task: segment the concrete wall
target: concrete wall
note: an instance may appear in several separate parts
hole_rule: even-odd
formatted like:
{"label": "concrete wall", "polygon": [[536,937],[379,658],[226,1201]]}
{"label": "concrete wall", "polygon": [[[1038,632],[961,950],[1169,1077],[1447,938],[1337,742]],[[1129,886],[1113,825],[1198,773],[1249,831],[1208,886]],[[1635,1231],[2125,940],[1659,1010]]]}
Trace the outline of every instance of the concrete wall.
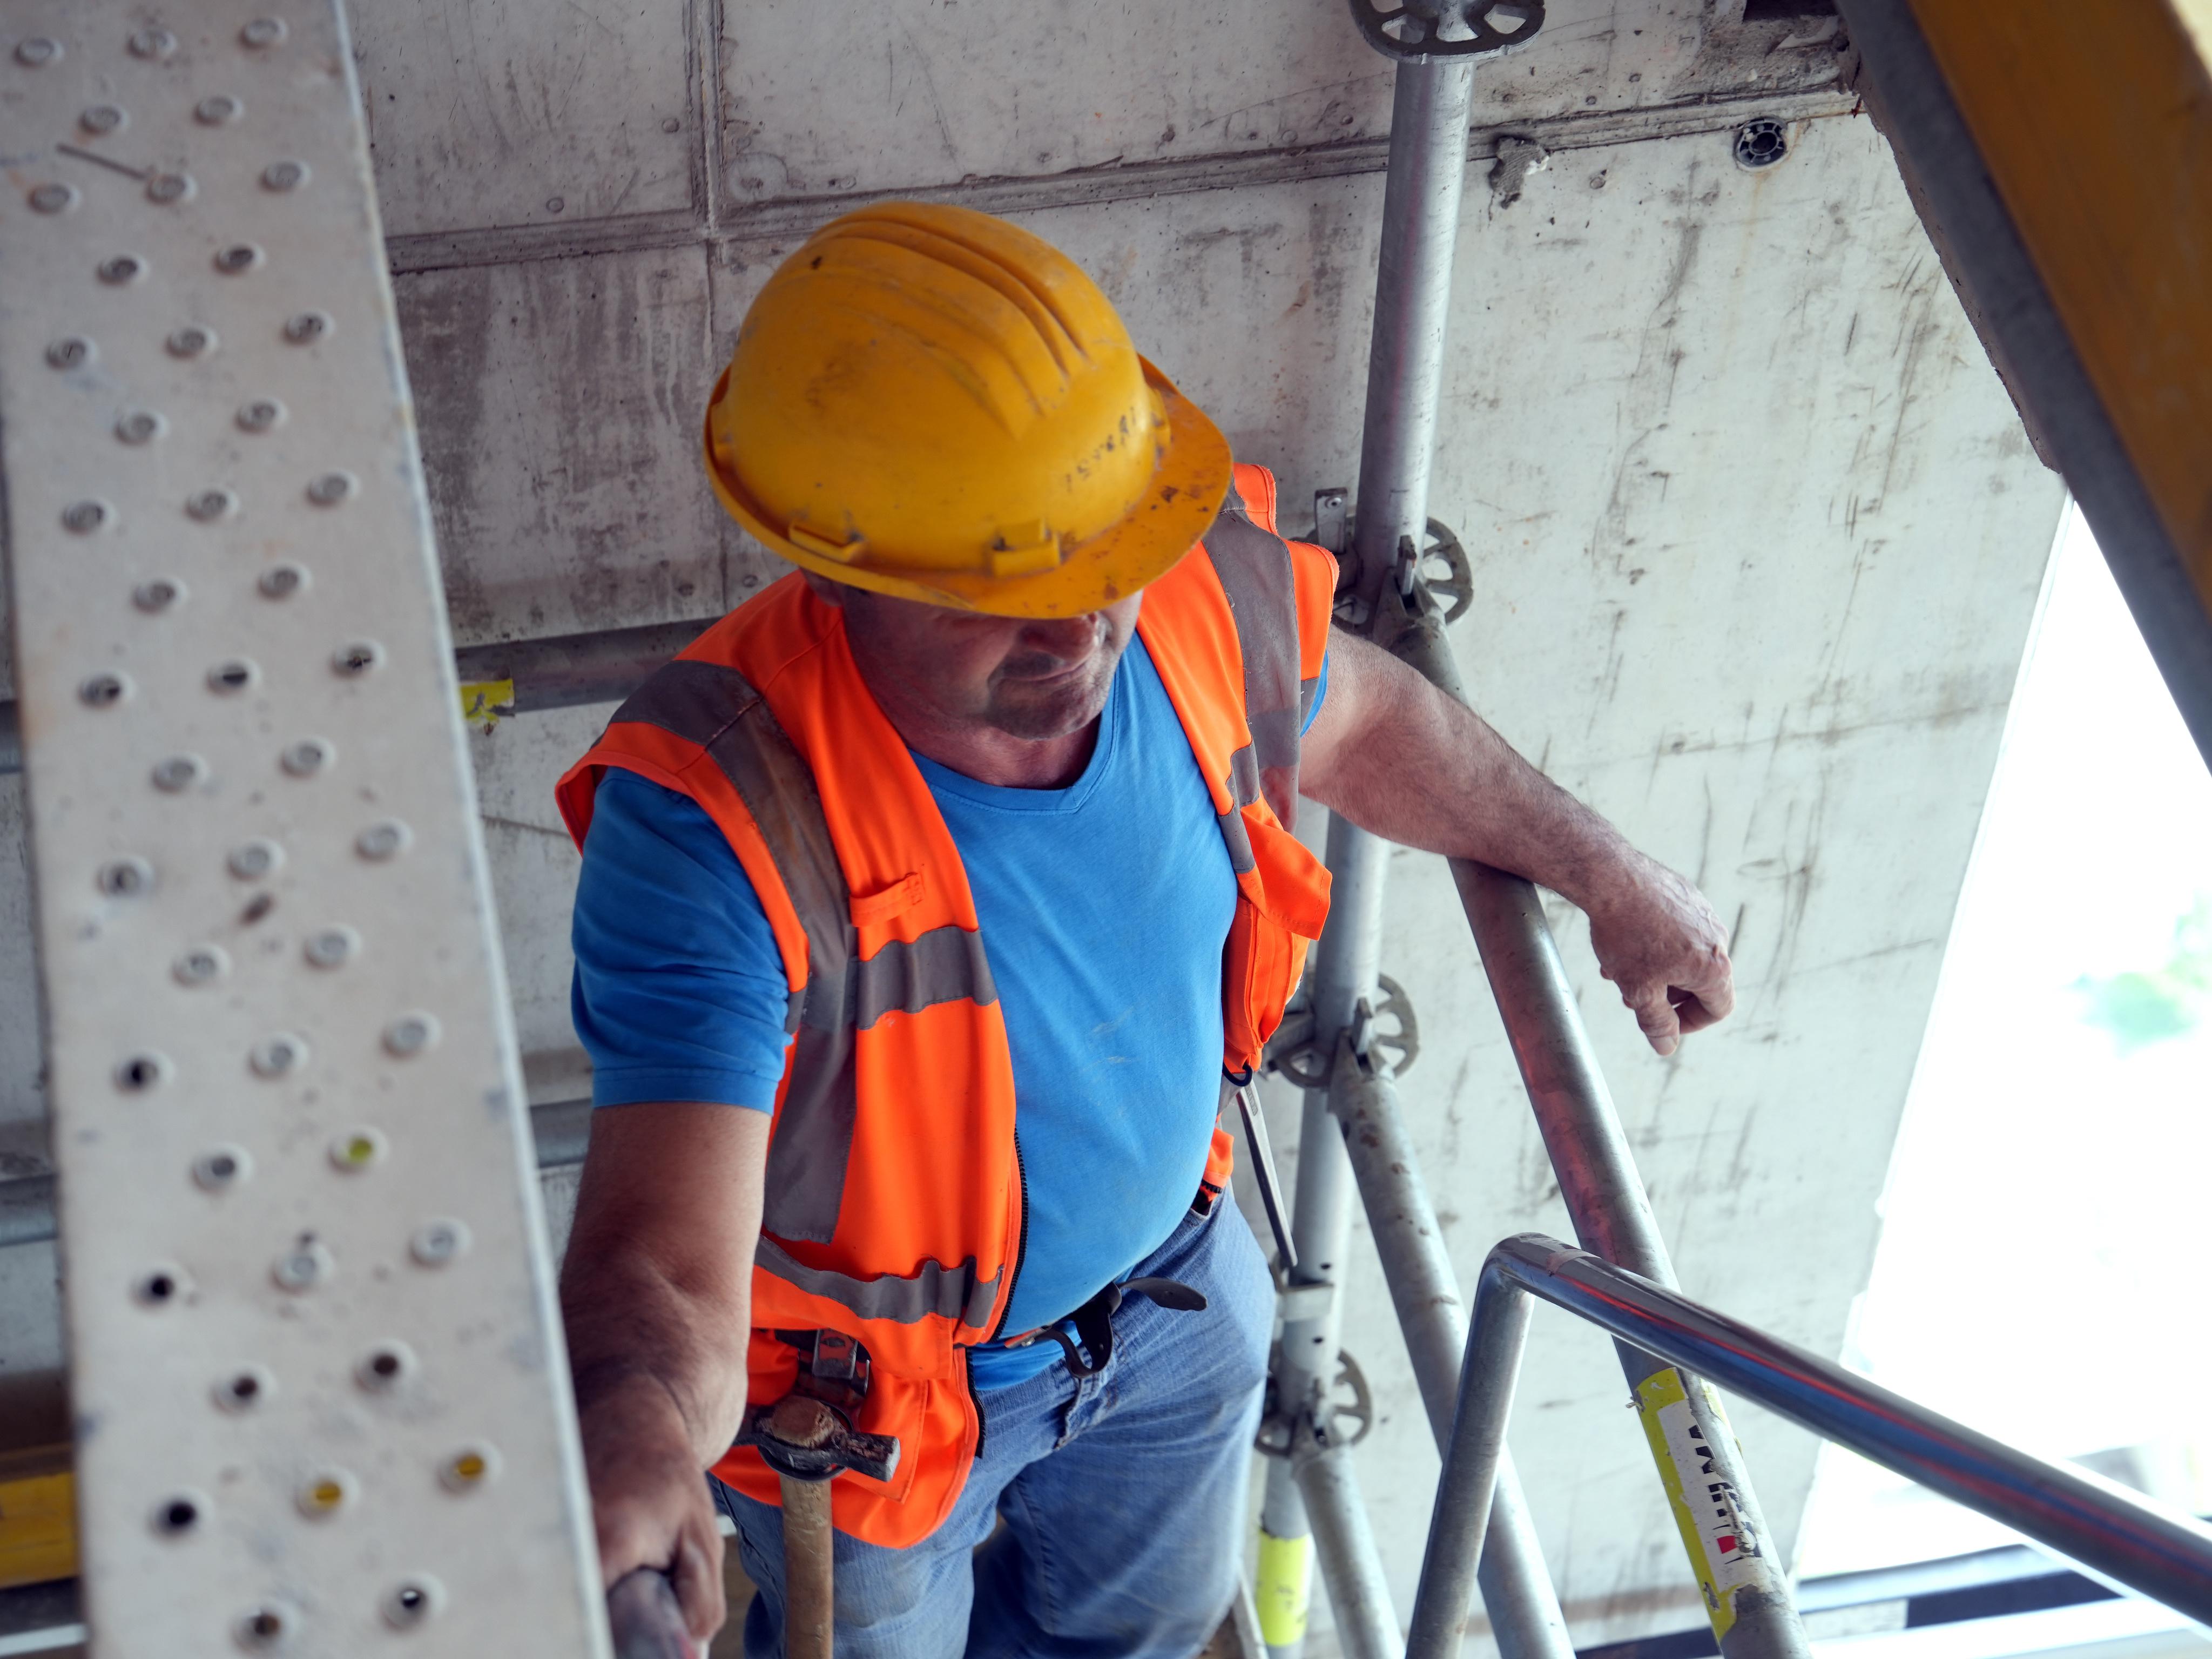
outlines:
{"label": "concrete wall", "polygon": [[[1740,1012],[1670,1062],[1652,1059],[1592,968],[1577,917],[1559,915],[1569,959],[1686,1287],[1759,1324],[1832,1353],[1871,1260],[1878,1194],[2060,504],[1943,280],[1878,137],[1836,91],[1832,19],[1741,25],[1687,0],[1557,0],[1538,43],[1481,70],[1432,510],[1466,540],[1478,598],[1455,637],[1475,701],[1524,751],[1704,886],[1735,930]],[[632,8],[599,0],[361,0],[353,17],[456,632],[464,643],[717,613],[779,568],[718,514],[697,471],[696,422],[747,301],[778,259],[844,201],[910,190],[1006,210],[1080,258],[1122,308],[1139,345],[1217,417],[1243,456],[1278,468],[1290,529],[1316,488],[1354,482],[1390,78],[1334,3],[1232,1],[1203,20],[1167,0],[1012,9],[958,1]],[[1413,991],[1425,1043],[1404,1093],[1463,1276],[1506,1231],[1567,1227],[1442,866],[1405,854],[1395,864],[1383,966]],[[1609,1352],[1591,1334],[1540,1315],[1515,1430],[1516,1455],[1579,1643],[1688,1626],[1698,1617]],[[574,868],[549,790],[606,713],[582,710],[508,721],[473,740],[520,1030],[541,1097],[576,1088],[565,936]],[[1409,1607],[1436,1462],[1369,1249],[1353,1248],[1346,1342],[1376,1382],[1382,1419],[1359,1463],[1403,1611]],[[21,926],[1,927],[0,1157],[37,1164],[35,1008]],[[0,1374],[52,1372],[51,1268],[20,1249],[0,1265]],[[1770,1519],[1789,1542],[1812,1474],[1810,1443],[1746,1410],[1737,1415]],[[1501,133],[1537,136],[1553,159],[1509,208],[1484,183]],[[1793,121],[1789,159],[1757,173],[1733,163],[1733,129],[1766,113]],[[18,859],[0,858],[0,918],[25,916]]]}

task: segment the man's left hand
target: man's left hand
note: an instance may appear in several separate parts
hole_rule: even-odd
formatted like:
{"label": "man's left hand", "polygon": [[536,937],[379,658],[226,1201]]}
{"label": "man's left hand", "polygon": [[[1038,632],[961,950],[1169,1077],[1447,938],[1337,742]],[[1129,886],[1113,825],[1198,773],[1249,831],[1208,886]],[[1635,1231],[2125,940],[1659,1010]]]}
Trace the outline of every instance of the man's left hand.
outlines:
{"label": "man's left hand", "polygon": [[1620,859],[1583,907],[1590,918],[1592,944],[1604,977],[1615,983],[1654,1049],[1662,1056],[1673,1054],[1682,1036],[1711,1025],[1729,1014],[1733,1006],[1732,971],[1726,933],[1708,901],[1692,884],[1647,856],[1624,847]]}

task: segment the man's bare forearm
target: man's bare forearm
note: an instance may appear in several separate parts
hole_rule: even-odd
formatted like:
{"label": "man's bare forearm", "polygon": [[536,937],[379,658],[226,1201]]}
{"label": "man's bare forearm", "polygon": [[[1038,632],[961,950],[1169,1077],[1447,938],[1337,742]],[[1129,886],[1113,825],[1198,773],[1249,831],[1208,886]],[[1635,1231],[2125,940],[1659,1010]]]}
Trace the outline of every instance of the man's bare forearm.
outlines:
{"label": "man's bare forearm", "polygon": [[561,1279],[561,1297],[579,1408],[587,1423],[603,1415],[620,1418],[629,1431],[680,1432],[702,1467],[720,1456],[738,1426],[745,1401],[751,1262],[760,1216],[759,1170],[764,1159],[767,1115],[738,1108],[702,1105],[614,1107],[597,1115]]}
{"label": "man's bare forearm", "polygon": [[1640,852],[1605,820],[1529,766],[1487,723],[1372,644],[1339,632],[1330,641],[1328,690],[1306,745],[1305,793],[1364,829],[1405,845],[1481,861],[1552,888],[1587,912],[1601,971],[1616,984],[1656,1050],[1670,1054],[1683,1035],[1724,1018],[1734,999],[1725,931],[1696,886]]}
{"label": "man's bare forearm", "polygon": [[561,1296],[579,1411],[587,1418],[611,1410],[628,1419],[670,1413],[702,1468],[715,1461],[733,1438],[745,1404],[747,1291],[718,1297],[688,1294],[658,1266],[617,1245],[604,1257],[582,1264],[573,1247],[562,1274]]}
{"label": "man's bare forearm", "polygon": [[1339,632],[1331,641],[1329,688],[1316,735],[1334,706],[1346,716],[1325,753],[1308,760],[1304,792],[1366,830],[1401,844],[1483,862],[1537,881],[1585,908],[1598,902],[1624,861],[1638,856],[1614,827],[1533,768],[1480,716],[1435,689],[1411,668],[1369,642]]}

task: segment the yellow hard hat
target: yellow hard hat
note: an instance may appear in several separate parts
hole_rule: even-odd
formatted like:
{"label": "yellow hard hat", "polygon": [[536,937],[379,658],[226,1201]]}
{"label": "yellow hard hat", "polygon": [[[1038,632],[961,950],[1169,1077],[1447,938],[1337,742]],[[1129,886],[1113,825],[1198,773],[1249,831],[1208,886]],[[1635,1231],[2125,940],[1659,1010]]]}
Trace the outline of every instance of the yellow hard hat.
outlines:
{"label": "yellow hard hat", "polygon": [[705,459],[718,499],[750,532],[795,564],[839,581],[927,603],[1019,617],[1079,616],[1134,592],[1172,567],[1211,526],[1227,490],[1232,459],[1222,434],[1134,349],[1114,307],[1078,265],[1039,238],[991,215],[951,206],[890,202],[843,216],[820,229],[775,272],[750,306],[706,414]]}

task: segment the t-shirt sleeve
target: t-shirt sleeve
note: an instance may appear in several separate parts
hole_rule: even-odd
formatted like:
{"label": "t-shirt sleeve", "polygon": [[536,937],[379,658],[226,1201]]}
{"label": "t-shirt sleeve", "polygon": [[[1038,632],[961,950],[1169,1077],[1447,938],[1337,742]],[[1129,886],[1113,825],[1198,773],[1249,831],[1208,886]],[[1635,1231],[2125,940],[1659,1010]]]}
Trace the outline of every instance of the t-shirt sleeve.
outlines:
{"label": "t-shirt sleeve", "polygon": [[703,1102],[772,1110],[785,1064],[788,983],[765,911],[728,842],[702,807],[687,797],[620,769],[608,769],[597,790],[573,915],[572,1021],[594,1065],[593,1103],[600,1107],[652,1101]]}
{"label": "t-shirt sleeve", "polygon": [[1307,709],[1301,730],[1301,737],[1309,732],[1319,714],[1327,694],[1328,677],[1328,657],[1324,653],[1316,681],[1311,702]]}

